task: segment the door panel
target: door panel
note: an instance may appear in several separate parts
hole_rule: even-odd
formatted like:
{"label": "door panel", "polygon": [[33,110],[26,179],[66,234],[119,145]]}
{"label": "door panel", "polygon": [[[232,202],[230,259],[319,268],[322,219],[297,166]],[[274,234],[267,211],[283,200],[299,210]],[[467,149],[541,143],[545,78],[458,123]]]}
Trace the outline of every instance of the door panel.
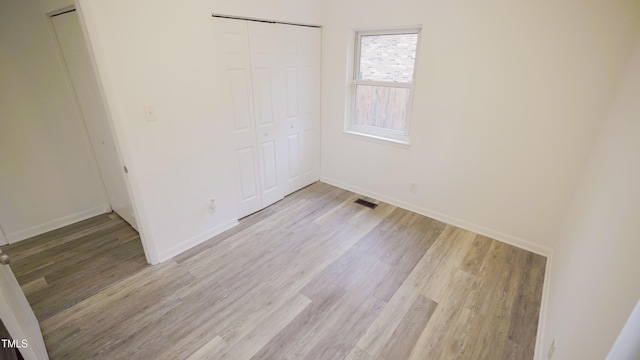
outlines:
{"label": "door panel", "polygon": [[115,143],[111,126],[93,65],[76,11],[55,16],[51,18],[60,48],[63,55],[70,78],[74,88],[76,97],[92,144],[101,176],[111,208],[136,229],[137,225],[128,188],[126,176],[123,170],[123,162]]}
{"label": "door panel", "polygon": [[44,360],[48,359],[47,353],[37,318],[35,316],[28,302],[9,265],[0,264],[0,317],[6,328],[11,336],[12,340],[17,340],[19,345],[23,345],[21,341],[26,340],[27,346],[20,349],[21,355],[27,360]]}
{"label": "door panel", "polygon": [[285,69],[286,79],[286,98],[287,120],[295,119],[298,115],[298,88],[297,90],[298,78],[297,67],[288,67]]}
{"label": "door panel", "polygon": [[315,77],[316,68],[309,66],[301,66],[300,71],[301,75],[299,85],[300,109],[301,115],[308,115],[317,112],[316,105],[317,105],[316,94],[317,81]]}
{"label": "door panel", "polygon": [[250,147],[237,150],[237,154],[240,174],[241,201],[245,202],[256,198],[258,194],[258,185],[255,174],[256,165],[254,149]]}
{"label": "door panel", "polygon": [[[299,29],[299,39],[301,51],[299,57],[300,61],[299,65],[302,79],[300,85],[301,106],[300,114],[305,113],[300,118],[301,144],[300,168],[302,173],[301,178],[301,185],[305,186],[318,180],[320,175],[320,154],[319,150],[320,146],[320,107],[321,75],[321,29],[305,27]],[[304,102],[304,113],[302,109]]]}
{"label": "door panel", "polygon": [[300,154],[299,133],[292,133],[287,136],[288,140],[288,151],[289,159],[288,157],[289,169],[288,180],[291,181],[295,180],[299,175]]}
{"label": "door panel", "polygon": [[238,218],[243,217],[257,211],[262,208],[262,198],[260,189],[258,163],[258,154],[253,103],[253,93],[247,22],[238,20],[214,18],[214,27],[216,46],[221,55],[221,83],[223,87],[221,90],[222,102],[226,106],[224,110],[225,118],[233,122],[233,142],[236,155],[237,179],[240,200]]}
{"label": "door panel", "polygon": [[315,159],[316,155],[317,129],[311,128],[303,131],[303,141],[301,161],[301,167],[303,172],[305,176],[312,176],[316,170],[316,166]]}
{"label": "door panel", "polygon": [[251,105],[250,107],[251,93],[249,80],[250,76],[247,72],[247,69],[227,69],[227,75],[230,81],[230,87],[233,109],[233,117],[234,129],[236,132],[241,131],[253,131],[252,121],[252,117],[250,113]]}
{"label": "door panel", "polygon": [[286,109],[285,128],[284,132],[288,139],[287,156],[287,176],[285,182],[286,193],[291,193],[319,179],[319,161],[320,95],[320,29],[287,25],[278,25],[279,38],[283,43],[281,65],[285,74],[285,103]]}
{"label": "door panel", "polygon": [[252,71],[254,75],[254,93],[255,95],[254,99],[255,113],[258,127],[262,129],[271,125],[273,125],[272,92],[271,69],[265,68],[253,68]]}
{"label": "door panel", "polygon": [[262,177],[264,186],[264,193],[270,192],[277,188],[278,184],[277,177],[277,162],[275,145],[275,141],[271,140],[261,144],[261,152],[263,157],[262,161],[264,165]]}
{"label": "door panel", "polygon": [[282,177],[286,166],[286,140],[283,133],[284,104],[282,98],[284,87],[284,80],[281,70],[278,66],[279,51],[275,28],[272,24],[249,21],[248,26],[251,68],[253,79],[253,88],[257,136],[259,144],[260,169],[262,178],[262,206],[265,207],[283,198],[284,192]]}
{"label": "door panel", "polygon": [[248,22],[250,37],[250,45],[252,66],[255,68],[264,67],[270,67],[271,63],[270,59],[272,48],[271,44],[272,38],[272,32],[271,25],[265,24],[260,24],[253,22]]}

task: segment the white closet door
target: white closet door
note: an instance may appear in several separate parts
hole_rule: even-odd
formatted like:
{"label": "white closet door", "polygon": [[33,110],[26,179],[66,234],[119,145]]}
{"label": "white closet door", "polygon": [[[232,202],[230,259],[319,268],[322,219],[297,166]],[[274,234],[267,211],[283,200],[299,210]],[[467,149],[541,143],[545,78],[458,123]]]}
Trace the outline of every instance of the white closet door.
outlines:
{"label": "white closet door", "polygon": [[283,94],[285,114],[284,135],[286,139],[286,147],[287,165],[283,172],[285,193],[290,193],[319,180],[320,103],[321,43],[321,30],[317,28],[288,25],[278,25],[278,35],[282,55],[281,64],[285,87]]}
{"label": "white closet door", "polygon": [[238,180],[240,191],[240,217],[253,213],[281,199],[286,195],[319,179],[320,50],[320,29],[231,19],[214,18],[217,46],[222,56],[222,87],[223,103],[227,104],[226,117],[233,122],[234,149],[238,167]]}
{"label": "white closet door", "polygon": [[80,109],[88,131],[108,198],[112,209],[135,228],[138,226],[136,222],[121,160],[115,144],[105,106],[103,102],[91,59],[76,12],[75,11],[51,17],[60,48],[66,64]]}
{"label": "white closet door", "polygon": [[252,79],[247,21],[217,18],[213,18],[217,41],[216,46],[221,55],[221,77],[223,104],[226,104],[226,117],[233,125],[233,137],[235,157],[237,164],[237,171],[240,202],[239,217],[243,217],[263,208],[260,181],[260,174],[258,168],[258,155],[254,117]]}
{"label": "white closet door", "polygon": [[282,89],[282,77],[279,72],[278,59],[280,55],[278,47],[276,28],[273,24],[249,21],[248,26],[250,55],[252,78],[255,122],[258,150],[262,197],[262,206],[266,207],[283,198],[284,192],[280,174],[285,167],[287,158],[284,154],[284,137],[282,131]]}

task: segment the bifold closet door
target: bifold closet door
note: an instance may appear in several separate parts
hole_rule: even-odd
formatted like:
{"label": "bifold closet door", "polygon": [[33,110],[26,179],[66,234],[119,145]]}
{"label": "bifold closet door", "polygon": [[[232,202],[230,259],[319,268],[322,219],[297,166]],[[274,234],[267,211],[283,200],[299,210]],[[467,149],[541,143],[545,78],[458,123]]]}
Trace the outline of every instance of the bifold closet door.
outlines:
{"label": "bifold closet door", "polygon": [[260,180],[260,173],[258,167],[257,143],[254,116],[251,68],[247,21],[213,18],[216,36],[216,50],[220,53],[221,63],[221,94],[223,98],[221,102],[225,108],[225,118],[232,123],[235,161],[237,165],[237,179],[240,199],[239,218],[262,209],[262,202]]}
{"label": "bifold closet door", "polygon": [[281,55],[280,44],[277,38],[277,28],[272,24],[252,21],[248,21],[249,44],[252,79],[254,117],[256,134],[258,162],[258,167],[260,174],[261,195],[263,208],[270,205],[284,197],[285,193],[280,175],[286,167],[285,144],[285,137],[283,133],[283,87],[279,64]]}
{"label": "bifold closet door", "polygon": [[320,50],[320,29],[315,28],[230,19],[214,18],[217,40],[217,48],[221,55],[223,102],[227,107],[226,116],[233,124],[233,137],[240,195],[240,217],[253,213],[281,199],[286,195],[319,179]]}
{"label": "bifold closet door", "polygon": [[284,109],[283,126],[286,145],[286,167],[281,175],[286,195],[319,180],[320,156],[320,118],[321,32],[320,28],[277,24],[281,53],[281,64],[283,80],[285,88],[281,98],[284,102]]}

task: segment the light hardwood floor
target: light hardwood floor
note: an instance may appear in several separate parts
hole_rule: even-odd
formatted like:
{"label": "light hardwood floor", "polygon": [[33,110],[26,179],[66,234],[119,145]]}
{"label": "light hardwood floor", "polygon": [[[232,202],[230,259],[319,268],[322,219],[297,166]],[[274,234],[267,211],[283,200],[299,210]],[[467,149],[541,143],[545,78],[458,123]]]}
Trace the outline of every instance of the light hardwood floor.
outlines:
{"label": "light hardwood floor", "polygon": [[546,258],[384,203],[373,210],[353,203],[358,195],[318,182],[255,214],[241,220],[240,225],[175,258],[155,266],[146,265],[137,233],[116,215],[104,215],[2,248],[12,259],[12,267],[40,322],[51,359],[395,359],[533,359]]}

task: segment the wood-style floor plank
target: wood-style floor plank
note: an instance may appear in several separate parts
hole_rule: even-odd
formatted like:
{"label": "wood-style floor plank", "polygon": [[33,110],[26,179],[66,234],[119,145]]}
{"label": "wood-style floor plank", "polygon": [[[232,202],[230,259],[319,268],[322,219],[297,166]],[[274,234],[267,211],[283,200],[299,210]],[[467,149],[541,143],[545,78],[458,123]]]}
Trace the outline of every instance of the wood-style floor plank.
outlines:
{"label": "wood-style floor plank", "polygon": [[361,349],[357,347],[353,347],[351,351],[349,353],[344,359],[345,360],[373,360],[375,359]]}
{"label": "wood-style floor plank", "polygon": [[416,343],[430,319],[438,304],[435,302],[423,296],[419,296],[404,316],[396,328],[378,357],[384,359],[394,359],[392,358],[406,359],[411,353]]}
{"label": "wood-style floor plank", "polygon": [[[147,265],[137,233],[115,214],[106,214],[2,248],[12,259],[12,267],[41,324],[51,359],[310,359],[314,360],[491,359],[532,359],[546,263],[545,258],[480,235],[318,181],[267,208],[240,220],[239,225],[156,267]],[[360,197],[379,205],[374,210],[353,203]]]}

